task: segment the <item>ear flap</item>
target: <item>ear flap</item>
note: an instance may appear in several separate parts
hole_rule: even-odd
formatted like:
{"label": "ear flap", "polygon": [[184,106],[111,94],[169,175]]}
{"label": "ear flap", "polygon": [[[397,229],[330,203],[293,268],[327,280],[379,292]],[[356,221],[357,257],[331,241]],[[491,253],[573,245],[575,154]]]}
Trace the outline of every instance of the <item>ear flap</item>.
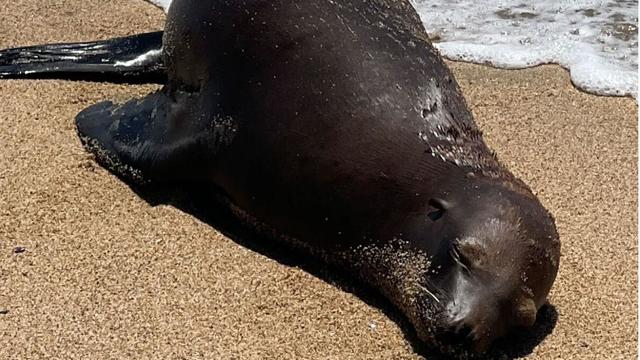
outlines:
{"label": "ear flap", "polygon": [[515,319],[516,325],[527,328],[533,326],[536,320],[537,310],[535,304],[533,300],[529,298],[523,298],[517,305],[515,311]]}

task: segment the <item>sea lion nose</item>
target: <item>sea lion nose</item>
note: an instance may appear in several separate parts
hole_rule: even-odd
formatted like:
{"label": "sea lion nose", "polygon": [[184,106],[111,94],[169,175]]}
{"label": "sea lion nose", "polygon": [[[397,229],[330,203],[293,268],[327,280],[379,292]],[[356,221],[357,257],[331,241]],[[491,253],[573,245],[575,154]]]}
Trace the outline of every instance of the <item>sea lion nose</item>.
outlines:
{"label": "sea lion nose", "polygon": [[494,340],[495,336],[492,331],[491,327],[485,326],[484,322],[476,321],[472,321],[466,322],[461,320],[451,324],[444,334],[445,340],[451,344],[456,344],[472,350],[477,353],[482,353],[486,351]]}
{"label": "sea lion nose", "polygon": [[517,327],[528,328],[533,326],[536,320],[537,312],[533,299],[522,297],[516,301],[505,303],[501,305],[489,306],[480,306],[471,308],[464,316],[457,315],[452,317],[447,324],[445,334],[446,340],[454,344],[459,344],[467,347],[478,353],[482,353],[486,351],[496,339],[504,335],[511,329]]}
{"label": "sea lion nose", "polygon": [[473,337],[473,333],[472,335],[473,328],[465,323],[461,322],[454,322],[447,325],[442,335],[445,340],[453,344],[470,344]]}
{"label": "sea lion nose", "polygon": [[488,350],[495,339],[501,335],[501,332],[499,324],[490,322],[486,319],[469,319],[465,321],[452,324],[445,333],[445,339],[452,344],[461,346],[472,350],[477,353],[482,353]]}

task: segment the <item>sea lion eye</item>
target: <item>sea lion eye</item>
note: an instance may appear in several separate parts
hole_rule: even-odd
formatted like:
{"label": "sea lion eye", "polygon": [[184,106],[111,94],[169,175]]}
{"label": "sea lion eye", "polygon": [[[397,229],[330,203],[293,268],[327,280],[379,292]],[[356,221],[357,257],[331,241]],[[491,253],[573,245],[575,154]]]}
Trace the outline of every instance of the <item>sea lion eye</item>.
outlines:
{"label": "sea lion eye", "polygon": [[444,214],[447,208],[447,203],[443,200],[438,198],[434,198],[429,200],[429,203],[428,203],[431,208],[431,211],[426,215],[433,221],[435,221],[441,218]]}

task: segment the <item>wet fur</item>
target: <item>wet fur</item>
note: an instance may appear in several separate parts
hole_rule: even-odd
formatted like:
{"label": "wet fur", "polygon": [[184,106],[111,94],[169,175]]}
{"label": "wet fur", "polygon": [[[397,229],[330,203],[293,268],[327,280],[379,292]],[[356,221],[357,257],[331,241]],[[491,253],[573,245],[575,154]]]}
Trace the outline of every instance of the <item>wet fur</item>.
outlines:
{"label": "wet fur", "polygon": [[[439,336],[462,326],[448,322],[445,305],[464,295],[471,301],[513,300],[528,293],[520,284],[533,283],[536,306],[540,308],[557,271],[559,248],[553,220],[526,185],[512,175],[486,146],[452,74],[429,41],[420,20],[408,1],[389,0],[332,2],[316,0],[239,2],[176,0],[170,10],[162,44],[163,56],[143,63],[145,69],[159,70],[168,81],[161,91],[124,104],[98,103],[76,116],[80,140],[102,165],[121,177],[140,183],[196,182],[217,188],[238,217],[250,226],[348,271],[377,288],[407,316],[421,338],[463,357],[467,353]],[[1,76],[27,76],[26,67],[36,63],[26,49],[0,52]],[[108,59],[107,74],[119,77],[123,63],[129,64],[125,74],[137,77],[133,60],[145,54],[149,46],[138,43],[116,59],[101,51],[97,59]],[[83,73],[82,65],[66,62],[63,51],[53,54],[39,75],[55,77],[56,62],[68,73]],[[106,49],[118,49],[129,40],[119,39],[107,43]],[[85,44],[84,62],[98,69]],[[455,285],[478,286],[478,293],[468,293]],[[464,274],[488,274],[484,283]],[[510,326],[513,319],[498,317],[499,325]],[[517,261],[505,264],[504,250]],[[18,63],[10,59],[9,54],[22,54]],[[521,275],[532,266],[541,273],[530,273]],[[493,228],[490,222],[492,215],[500,219]],[[472,326],[471,338],[482,335]],[[499,203],[506,211],[495,213]],[[495,283],[504,288],[493,293]]]}

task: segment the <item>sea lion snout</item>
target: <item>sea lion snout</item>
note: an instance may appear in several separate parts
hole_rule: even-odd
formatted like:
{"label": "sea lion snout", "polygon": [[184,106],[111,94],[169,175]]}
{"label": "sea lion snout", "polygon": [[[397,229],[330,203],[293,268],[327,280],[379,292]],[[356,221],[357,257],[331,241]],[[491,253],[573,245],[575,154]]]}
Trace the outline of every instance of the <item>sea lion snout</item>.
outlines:
{"label": "sea lion snout", "polygon": [[506,296],[499,297],[495,294],[477,287],[471,287],[466,291],[461,291],[450,301],[446,307],[445,323],[444,324],[447,340],[462,344],[479,353],[485,352],[497,338],[504,336],[511,330],[517,328],[529,328],[536,322],[537,310],[533,299],[521,294],[514,302],[514,296]]}
{"label": "sea lion snout", "polygon": [[444,340],[450,343],[459,344],[478,353],[485,352],[493,342],[497,338],[503,335],[506,331],[506,327],[498,312],[491,306],[475,306],[471,308],[467,308],[465,314],[460,314],[459,306],[452,301],[448,306],[450,309],[447,315],[447,319],[444,325]]}

